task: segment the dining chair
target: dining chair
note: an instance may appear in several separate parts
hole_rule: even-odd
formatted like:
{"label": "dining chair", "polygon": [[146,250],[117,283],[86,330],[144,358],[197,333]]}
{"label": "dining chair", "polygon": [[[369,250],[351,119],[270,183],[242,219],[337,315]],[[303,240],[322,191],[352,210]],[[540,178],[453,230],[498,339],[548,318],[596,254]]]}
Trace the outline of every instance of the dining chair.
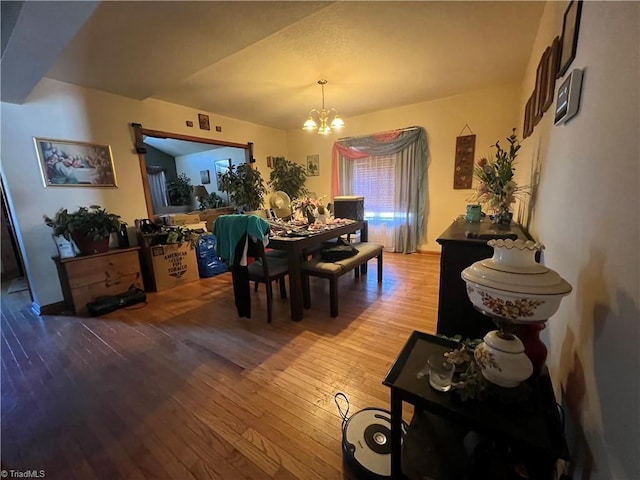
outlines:
{"label": "dining chair", "polygon": [[251,318],[251,302],[250,281],[266,284],[267,293],[268,321],[272,321],[272,301],[273,297],[271,283],[275,280],[280,281],[280,292],[282,297],[286,299],[286,292],[284,278],[288,272],[288,263],[286,259],[267,256],[264,247],[264,240],[269,231],[269,223],[261,217],[254,215],[221,215],[216,221],[213,232],[217,240],[216,249],[217,253],[227,264],[232,274],[235,304],[240,317]]}
{"label": "dining chair", "polygon": [[272,281],[277,280],[279,284],[280,296],[283,300],[287,298],[285,280],[285,278],[288,273],[288,259],[267,255],[262,241],[249,238],[247,256],[255,260],[248,265],[248,272],[249,280],[255,282],[256,292],[259,283],[264,283],[266,287],[267,303],[267,310],[268,322],[271,323],[272,319],[273,291],[272,286]]}

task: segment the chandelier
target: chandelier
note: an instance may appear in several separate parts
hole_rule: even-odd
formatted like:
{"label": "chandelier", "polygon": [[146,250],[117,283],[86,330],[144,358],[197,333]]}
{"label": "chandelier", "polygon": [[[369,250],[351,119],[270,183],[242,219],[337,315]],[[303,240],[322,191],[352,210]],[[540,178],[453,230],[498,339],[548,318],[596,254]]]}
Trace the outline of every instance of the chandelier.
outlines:
{"label": "chandelier", "polygon": [[[317,130],[318,134],[326,135],[331,133],[332,129],[338,130],[344,127],[344,122],[338,115],[336,110],[332,108],[327,111],[325,108],[324,87],[328,82],[324,79],[322,79],[317,82],[322,87],[322,107],[321,111],[313,109],[309,112],[309,116],[302,128],[308,131]],[[315,114],[320,125],[319,127],[313,116]],[[333,119],[329,122],[329,116],[333,114]]]}

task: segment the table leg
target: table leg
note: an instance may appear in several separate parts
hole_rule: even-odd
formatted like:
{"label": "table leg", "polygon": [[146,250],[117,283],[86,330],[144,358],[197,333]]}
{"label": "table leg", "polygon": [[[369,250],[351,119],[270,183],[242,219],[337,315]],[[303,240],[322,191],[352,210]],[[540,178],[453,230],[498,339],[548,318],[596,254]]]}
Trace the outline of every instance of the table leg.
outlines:
{"label": "table leg", "polygon": [[396,479],[402,479],[403,477],[401,465],[401,452],[402,446],[401,442],[402,408],[402,400],[397,392],[396,393],[392,387],[390,396],[391,418],[391,478]]}
{"label": "table leg", "polygon": [[301,270],[302,254],[299,248],[294,247],[287,250],[288,256],[288,265],[290,308],[291,319],[294,321],[300,321],[303,317],[303,302],[302,279]]}
{"label": "table leg", "polygon": [[[368,221],[364,221],[362,227],[360,231],[360,238],[361,242],[368,242]],[[368,273],[367,272],[367,262],[365,262],[365,263],[361,265],[360,270],[363,275]]]}

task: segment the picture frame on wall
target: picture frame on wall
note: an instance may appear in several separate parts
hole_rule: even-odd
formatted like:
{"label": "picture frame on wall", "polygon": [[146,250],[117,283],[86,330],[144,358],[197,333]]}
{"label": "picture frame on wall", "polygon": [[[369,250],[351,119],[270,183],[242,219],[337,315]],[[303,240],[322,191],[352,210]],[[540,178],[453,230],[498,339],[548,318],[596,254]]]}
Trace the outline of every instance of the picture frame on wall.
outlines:
{"label": "picture frame on wall", "polygon": [[210,130],[210,123],[209,116],[205,114],[198,114],[199,125],[200,129],[206,130]]}
{"label": "picture frame on wall", "polygon": [[210,171],[208,170],[201,170],[200,173],[201,182],[200,182],[202,185],[211,183],[210,178]]}
{"label": "picture frame on wall", "polygon": [[96,144],[84,142],[33,137],[34,143],[45,187],[117,187],[112,151],[109,145]]}
{"label": "picture frame on wall", "polygon": [[548,79],[547,60],[550,54],[550,47],[547,47],[541,57],[536,70],[536,79],[534,92],[533,121],[533,126],[537,125],[544,114],[543,105],[546,101]]}
{"label": "picture frame on wall", "polygon": [[542,106],[543,112],[546,112],[553,102],[555,90],[555,82],[557,77],[560,48],[560,38],[556,36],[551,45],[549,54],[547,57],[547,63],[546,92],[545,100]]}
{"label": "picture frame on wall", "polygon": [[563,19],[563,29],[562,33],[560,57],[557,78],[562,77],[571,64],[575,57],[578,43],[579,29],[582,5],[582,0],[571,0],[565,11]]}
{"label": "picture frame on wall", "polygon": [[529,98],[526,104],[525,109],[524,119],[523,126],[523,139],[531,135],[533,131],[532,117],[532,113],[534,101],[534,95],[532,94]]}
{"label": "picture frame on wall", "polygon": [[317,155],[308,155],[307,158],[307,175],[310,176],[319,176],[319,155],[315,154]]}

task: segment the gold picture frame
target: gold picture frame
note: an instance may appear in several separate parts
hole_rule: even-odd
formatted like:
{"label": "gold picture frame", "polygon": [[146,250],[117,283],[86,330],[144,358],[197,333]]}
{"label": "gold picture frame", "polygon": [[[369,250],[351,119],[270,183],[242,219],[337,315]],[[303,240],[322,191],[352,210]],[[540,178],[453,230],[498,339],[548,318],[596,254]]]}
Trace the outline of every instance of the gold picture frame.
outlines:
{"label": "gold picture frame", "polygon": [[116,188],[117,184],[112,153],[110,145],[106,145],[75,141],[34,137],[34,143],[45,187],[107,187]]}

